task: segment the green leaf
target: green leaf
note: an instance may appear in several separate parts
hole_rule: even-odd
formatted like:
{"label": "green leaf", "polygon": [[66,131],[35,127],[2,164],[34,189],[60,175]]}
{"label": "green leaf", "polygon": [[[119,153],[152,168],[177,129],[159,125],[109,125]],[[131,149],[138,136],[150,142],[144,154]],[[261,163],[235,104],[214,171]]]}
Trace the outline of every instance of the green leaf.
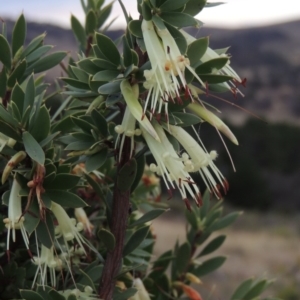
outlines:
{"label": "green leaf", "polygon": [[215,238],[207,244],[197,257],[203,256],[211,253],[216,250],[222,245],[226,238],[226,235],[221,235]]}
{"label": "green leaf", "polygon": [[40,221],[40,216],[39,207],[37,201],[32,201],[32,202],[28,210],[25,214],[24,217],[25,217],[24,224],[25,228],[29,235],[31,235],[37,227]]}
{"label": "green leaf", "polygon": [[112,40],[108,37],[102,34],[98,33],[96,33],[96,38],[97,44],[99,48],[105,57],[112,63],[118,66],[120,63],[120,54],[117,47],[116,46]]}
{"label": "green leaf", "polygon": [[131,193],[133,193],[135,189],[136,189],[139,184],[144,172],[146,162],[145,155],[143,154],[139,155],[139,153],[138,153],[135,158],[137,163],[137,169],[135,178],[133,184],[131,186]]}
{"label": "green leaf", "polygon": [[27,69],[26,74],[30,74],[32,72],[37,73],[45,71],[49,69],[50,69],[58,64],[64,59],[67,54],[67,52],[65,52],[59,51],[61,52],[56,52],[48,55],[42,58],[35,62],[29,67]]}
{"label": "green leaf", "polygon": [[230,299],[231,300],[237,300],[244,299],[244,297],[248,292],[250,289],[253,283],[253,279],[251,278],[250,278],[241,283],[235,291]]}
{"label": "green leaf", "polygon": [[92,61],[95,65],[104,70],[117,70],[117,66],[109,61],[104,59],[97,58],[93,58],[95,59],[92,59]]}
{"label": "green leaf", "polygon": [[91,172],[99,168],[104,164],[106,160],[108,155],[108,151],[107,147],[105,147],[98,152],[92,155],[88,156],[85,165],[85,169],[86,167],[87,172]]}
{"label": "green leaf", "polygon": [[201,79],[203,82],[207,82],[209,84],[216,84],[232,80],[233,78],[233,77],[226,75],[216,75],[208,74],[204,75],[202,74],[198,74]]}
{"label": "green leaf", "polygon": [[194,41],[188,46],[187,55],[190,61],[191,66],[193,66],[198,63],[207,50],[209,43],[209,39],[208,37],[204,37]]}
{"label": "green leaf", "polygon": [[12,101],[16,104],[18,108],[20,113],[23,114],[23,108],[25,95],[24,92],[18,83],[13,87],[11,97],[11,101]]}
{"label": "green leaf", "polygon": [[149,227],[147,226],[146,226],[135,231],[129,239],[124,247],[123,251],[123,255],[124,257],[129,254],[139,246],[143,241],[146,237],[149,231]]}
{"label": "green leaf", "polygon": [[47,211],[45,211],[45,219],[40,221],[36,229],[36,232],[39,240],[43,245],[49,249],[53,246],[54,240],[54,229],[53,220],[50,213]]}
{"label": "green leaf", "polygon": [[106,21],[110,15],[112,10],[112,7],[114,2],[112,0],[112,2],[105,6],[106,7],[101,8],[100,12],[98,16],[97,25],[97,29],[101,27]]}
{"label": "green leaf", "polygon": [[33,73],[29,78],[27,83],[26,88],[24,100],[23,109],[23,116],[24,116],[26,111],[28,108],[29,106],[32,110],[33,106],[35,97],[35,89]]}
{"label": "green leaf", "polygon": [[252,300],[259,296],[267,287],[271,282],[272,281],[263,280],[259,281],[255,284],[251,288],[247,293],[248,294],[244,295],[243,300]]}
{"label": "green leaf", "polygon": [[16,22],[12,33],[12,50],[13,58],[21,46],[24,44],[26,35],[26,22],[23,14],[21,14],[21,15]]}
{"label": "green leaf", "polygon": [[120,73],[118,70],[103,70],[98,72],[94,75],[92,80],[94,81],[98,81],[107,82],[112,80],[116,78]]}
{"label": "green leaf", "polygon": [[54,289],[50,289],[52,290],[48,292],[50,293],[48,293],[51,298],[51,299],[60,300],[65,300],[65,297],[55,290]]}
{"label": "green leaf", "polygon": [[33,137],[29,132],[25,131],[22,136],[23,141],[25,149],[25,150],[27,153],[31,158],[32,159],[41,165],[44,165],[45,159],[45,155],[43,150],[36,140]]}
{"label": "green leaf", "polygon": [[129,191],[135,179],[136,174],[137,170],[137,163],[135,159],[133,157],[130,161],[125,164],[124,165],[121,169],[118,174],[117,181],[117,188],[121,191]]}
{"label": "green leaf", "polygon": [[21,56],[21,58],[25,58],[27,56],[36,49],[41,46],[46,35],[45,33],[42,34],[34,38],[25,49],[23,52]]}
{"label": "green leaf", "polygon": [[178,1],[171,0],[167,0],[158,8],[162,11],[169,11],[176,10],[180,8],[184,7],[185,4],[191,0],[176,0]]}
{"label": "green leaf", "polygon": [[108,133],[108,127],[107,122],[103,115],[98,111],[95,109],[93,109],[91,113],[91,116],[93,120],[94,124],[97,128],[103,137],[106,137]]}
{"label": "green leaf", "polygon": [[11,52],[10,47],[6,38],[1,34],[0,35],[0,60],[7,69],[10,70],[11,66]]}
{"label": "green leaf", "polygon": [[183,127],[185,127],[193,125],[200,123],[201,123],[202,120],[197,116],[194,114],[187,113],[183,112],[175,112],[171,114],[180,120],[181,122],[175,125]]}
{"label": "green leaf", "polygon": [[90,9],[86,16],[85,31],[88,34],[93,34],[96,29],[97,23],[96,15],[94,11],[91,9]]}
{"label": "green leaf", "polygon": [[58,190],[47,190],[45,193],[52,201],[57,203],[66,208],[75,208],[84,207],[88,205],[80,198],[80,197],[75,194],[61,189],[56,189]]}
{"label": "green leaf", "polygon": [[170,24],[173,26],[181,28],[183,27],[192,26],[197,26],[198,23],[197,22],[193,17],[187,14],[179,12],[162,12],[160,15],[160,16],[165,22]]}
{"label": "green leaf", "polygon": [[209,228],[210,231],[214,231],[222,229],[229,226],[230,225],[243,213],[241,212],[233,212],[225,216],[219,220],[213,223]]}
{"label": "green leaf", "polygon": [[189,0],[187,3],[183,12],[190,15],[194,16],[200,13],[205,6],[207,1],[208,0]]}
{"label": "green leaf", "polygon": [[5,68],[2,68],[2,71],[0,73],[0,98],[3,98],[6,92],[7,81],[7,77],[6,70]]}
{"label": "green leaf", "polygon": [[137,290],[138,289],[130,287],[132,288],[128,288],[124,291],[119,291],[116,289],[114,290],[113,299],[116,300],[123,300],[132,299],[132,295],[133,297],[137,292]]}
{"label": "green leaf", "polygon": [[188,47],[187,42],[185,38],[181,32],[178,29],[171,25],[166,23],[167,24],[165,24],[168,30],[174,39],[182,55],[185,55]]}
{"label": "green leaf", "polygon": [[74,188],[78,183],[80,179],[80,177],[75,175],[60,173],[62,174],[57,174],[55,178],[51,183],[45,184],[43,186],[47,191],[50,190],[56,189],[57,190],[68,190]]}
{"label": "green leaf", "polygon": [[80,44],[82,48],[84,48],[86,44],[86,36],[85,31],[83,27],[77,18],[73,15],[71,15],[71,27],[74,34],[77,40]]}
{"label": "green leaf", "polygon": [[30,53],[26,58],[26,61],[28,65],[33,63],[34,62],[39,59],[51,49],[54,47],[50,45],[45,45],[40,47],[39,47],[35,50]]}
{"label": "green leaf", "polygon": [[99,70],[99,69],[88,57],[87,59],[83,59],[76,64],[83,70],[90,74],[94,74],[98,72]]}
{"label": "green leaf", "polygon": [[44,105],[38,110],[40,111],[35,112],[35,118],[32,118],[32,121],[30,125],[30,129],[29,131],[32,136],[39,142],[43,141],[49,135],[50,129],[50,117],[49,112],[45,105]]}
{"label": "green leaf", "polygon": [[17,65],[17,66],[11,74],[8,79],[7,82],[8,87],[12,88],[15,84],[16,82],[20,83],[22,82],[21,79],[26,70],[27,64],[25,60],[22,60],[20,64]]}
{"label": "green leaf", "polygon": [[110,82],[99,87],[98,91],[100,94],[107,95],[116,93],[120,92],[120,88],[121,80],[117,80],[117,81]]}
{"label": "green leaf", "polygon": [[128,25],[128,29],[130,30],[130,33],[136,37],[140,38],[144,38],[143,37],[141,26],[142,22],[141,20],[131,20]]}
{"label": "green leaf", "polygon": [[180,274],[185,272],[186,271],[190,261],[191,245],[187,242],[186,242],[180,246],[175,254],[176,255],[175,264],[176,273]]}
{"label": "green leaf", "polygon": [[1,132],[7,136],[18,141],[22,140],[21,139],[21,135],[16,131],[14,127],[13,127],[7,123],[0,120],[0,132]]}
{"label": "green leaf", "polygon": [[195,269],[194,274],[198,277],[200,277],[212,272],[219,268],[225,261],[226,259],[227,258],[223,256],[219,256],[207,260],[203,262],[200,266]]}
{"label": "green leaf", "polygon": [[39,294],[31,290],[22,290],[21,288],[20,293],[22,298],[26,300],[44,300]]}
{"label": "green leaf", "polygon": [[140,225],[144,224],[157,218],[167,210],[164,209],[152,209],[152,210],[146,213],[140,218],[129,225],[130,228]]}
{"label": "green leaf", "polygon": [[5,122],[14,127],[18,127],[19,125],[18,123],[8,111],[4,108],[2,104],[0,104],[0,119],[1,119]]}
{"label": "green leaf", "polygon": [[196,70],[195,70],[197,74],[208,74],[213,73],[216,71],[214,70],[219,70],[223,68],[227,63],[229,60],[229,58],[225,57],[222,57],[218,58],[212,59],[203,63],[198,66],[197,66]]}
{"label": "green leaf", "polygon": [[103,228],[102,229],[98,231],[97,235],[101,242],[104,244],[108,251],[112,251],[114,249],[116,241],[114,235],[109,231]]}

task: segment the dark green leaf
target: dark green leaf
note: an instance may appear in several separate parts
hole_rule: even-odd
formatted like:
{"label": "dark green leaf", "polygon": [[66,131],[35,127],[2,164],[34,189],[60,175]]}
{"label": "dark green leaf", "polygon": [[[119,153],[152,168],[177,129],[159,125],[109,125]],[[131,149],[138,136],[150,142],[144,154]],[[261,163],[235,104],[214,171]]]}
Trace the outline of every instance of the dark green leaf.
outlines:
{"label": "dark green leaf", "polygon": [[241,212],[233,212],[225,216],[221,219],[212,224],[209,228],[212,231],[214,231],[222,229],[229,226],[230,225],[243,213]]}
{"label": "dark green leaf", "polygon": [[112,2],[110,3],[101,9],[99,14],[98,17],[97,25],[97,29],[101,27],[106,21],[110,15],[111,14],[112,6],[114,2]]}
{"label": "dark green leaf", "polygon": [[116,78],[120,73],[118,70],[103,70],[98,72],[94,75],[92,80],[94,81],[98,81],[107,82],[112,80]]}
{"label": "dark green leaf", "polygon": [[137,292],[137,289],[135,288],[127,288],[125,291],[121,290],[123,291],[119,291],[116,289],[114,290],[113,299],[116,300],[124,300],[131,299],[133,295],[134,296]]}
{"label": "dark green leaf", "polygon": [[103,54],[109,61],[118,66],[120,63],[120,54],[116,46],[112,40],[108,37],[102,34],[98,33],[96,33],[96,38],[97,44],[99,48]]}
{"label": "dark green leaf", "polygon": [[174,39],[182,55],[185,55],[188,47],[187,42],[185,38],[181,32],[176,28],[173,26],[169,24],[165,24],[168,30]]}
{"label": "dark green leaf", "polygon": [[31,110],[33,107],[35,96],[35,89],[33,73],[29,78],[26,86],[26,90],[25,95],[23,109],[23,117],[24,115],[26,110],[27,110],[29,106]]}
{"label": "dark green leaf", "polygon": [[42,46],[33,51],[26,57],[26,61],[28,65],[33,63],[34,62],[39,59],[50,50],[54,47],[50,45],[44,45],[46,46]]}
{"label": "dark green leaf", "polygon": [[107,158],[108,153],[108,149],[105,147],[98,152],[92,155],[88,156],[87,160],[86,161],[85,167],[88,173],[101,167],[105,162]]}
{"label": "dark green leaf", "polygon": [[85,71],[90,74],[94,74],[98,72],[99,70],[99,68],[88,58],[82,60],[77,63],[78,66]]}
{"label": "dark green leaf", "polygon": [[133,193],[135,189],[138,185],[141,179],[144,172],[146,162],[145,157],[143,154],[141,155],[140,156],[139,153],[135,156],[139,158],[135,158],[137,163],[137,169],[135,178],[133,183],[131,187],[131,193]]}
{"label": "dark green leaf", "polygon": [[58,203],[59,204],[63,207],[70,208],[75,208],[84,207],[88,205],[79,197],[77,195],[70,192],[59,189],[60,190],[48,190],[45,192],[50,199],[54,202]]}
{"label": "dark green leaf", "polygon": [[48,292],[50,293],[48,293],[51,298],[51,299],[55,300],[53,299],[58,300],[65,300],[65,297],[55,290],[54,289],[50,289],[52,290]]}
{"label": "dark green leaf", "polygon": [[79,80],[71,78],[65,77],[61,77],[60,79],[67,83],[69,85],[78,89],[89,90],[89,86],[87,82],[83,82]]}
{"label": "dark green leaf", "polygon": [[233,78],[231,76],[225,75],[215,75],[209,74],[203,75],[199,74],[199,76],[203,82],[207,82],[209,84],[216,84],[232,80]]}
{"label": "dark green leaf", "polygon": [[40,216],[39,207],[37,201],[32,201],[32,202],[29,208],[24,217],[25,217],[24,224],[25,228],[29,235],[31,235],[34,231],[38,225],[40,221]]}
{"label": "dark green leaf", "polygon": [[88,122],[84,120],[80,117],[76,117],[72,116],[71,118],[74,124],[80,128],[85,132],[89,134],[90,134],[92,129],[96,129],[95,128],[92,123],[91,125],[89,122]]}
{"label": "dark green leaf", "polygon": [[91,113],[91,116],[93,120],[94,124],[97,128],[103,137],[106,137],[108,133],[108,128],[106,120],[102,114],[100,113],[95,109],[93,109]]}
{"label": "dark green leaf", "polygon": [[204,37],[199,39],[198,39],[193,42],[188,46],[187,55],[190,61],[191,66],[193,66],[200,61],[201,57],[204,55],[207,50],[209,43],[209,39],[208,37]]}
{"label": "dark green leaf", "polygon": [[54,189],[59,190],[63,189],[64,190],[68,190],[74,188],[78,183],[80,179],[78,176],[70,174],[66,174],[62,173],[63,174],[57,174],[55,178],[51,183],[45,184],[43,186],[48,192],[48,190],[52,190]]}
{"label": "dark green leaf", "polygon": [[40,221],[36,229],[36,231],[39,241],[46,247],[50,249],[53,245],[54,241],[54,229],[53,220],[50,213],[47,210],[45,213],[45,219]]}
{"label": "dark green leaf", "polygon": [[35,114],[35,119],[32,120],[32,124],[30,124],[30,129],[29,131],[32,136],[39,142],[40,142],[45,139],[48,135],[50,131],[50,116],[48,110],[44,104]]}
{"label": "dark green leaf", "polygon": [[180,8],[184,7],[184,5],[190,0],[176,0],[178,1],[171,0],[167,0],[159,7],[161,11],[169,11],[176,10]]}
{"label": "dark green leaf", "polygon": [[7,136],[18,141],[22,140],[21,139],[21,135],[11,126],[5,122],[4,123],[1,119],[0,121],[0,132],[1,132]]}
{"label": "dark green leaf", "polygon": [[77,67],[73,66],[71,66],[72,71],[79,81],[81,81],[88,84],[89,78],[89,74],[81,69]]}
{"label": "dark green leaf", "polygon": [[164,209],[154,209],[146,213],[140,218],[132,223],[131,223],[129,227],[133,227],[144,224],[157,218],[167,210]]}
{"label": "dark green leaf", "polygon": [[104,70],[117,70],[117,66],[109,61],[104,59],[97,58],[93,58],[95,59],[92,59],[92,61],[95,65]]}
{"label": "dark green leaf", "polygon": [[2,104],[0,104],[0,119],[1,119],[5,122],[12,126],[13,127],[18,127],[19,125],[18,123],[8,111],[4,108]]}
{"label": "dark green leaf", "polygon": [[124,257],[129,254],[139,246],[143,241],[146,237],[149,231],[149,227],[147,226],[146,226],[135,231],[129,239],[124,247],[123,251],[123,255]]}
{"label": "dark green leaf", "polygon": [[259,281],[255,284],[251,288],[247,293],[248,294],[244,295],[243,300],[252,300],[259,296],[267,287],[271,282],[266,280],[262,280],[260,281]]}
{"label": "dark green leaf", "polygon": [[41,165],[44,165],[45,159],[45,155],[43,150],[36,140],[33,137],[30,133],[25,131],[22,136],[24,144],[25,150],[27,153],[31,158],[32,159]]}
{"label": "dark green leaf", "polygon": [[6,38],[1,34],[0,35],[0,60],[3,64],[8,69],[10,70],[11,66],[11,52],[10,47]]}
{"label": "dark green leaf", "polygon": [[75,36],[77,40],[80,44],[82,48],[84,48],[86,44],[86,36],[85,31],[83,27],[79,21],[75,16],[71,15],[71,27]]}
{"label": "dark green leaf", "polygon": [[94,11],[91,9],[86,16],[85,30],[87,34],[93,34],[96,29],[97,23],[96,15]]}
{"label": "dark green leaf", "polygon": [[226,238],[226,235],[222,235],[215,238],[207,244],[203,250],[200,253],[197,257],[203,256],[211,253],[216,250],[222,245]]}
{"label": "dark green leaf", "polygon": [[182,112],[175,112],[171,114],[180,120],[180,123],[176,125],[183,127],[185,127],[193,125],[200,123],[201,123],[202,120],[197,116],[193,114]]}
{"label": "dark green leaf", "polygon": [[30,74],[32,72],[37,73],[45,71],[49,69],[50,69],[58,64],[64,59],[67,54],[67,52],[61,52],[56,52],[48,55],[42,58],[35,62],[27,69],[26,74]]}
{"label": "dark green leaf", "polygon": [[235,291],[230,299],[231,300],[237,300],[244,299],[244,297],[248,292],[250,289],[253,283],[253,279],[251,278],[250,278],[241,283]]}
{"label": "dark green leaf", "polygon": [[187,3],[183,12],[190,15],[194,16],[198,14],[203,9],[206,4],[207,0],[189,0]]}
{"label": "dark green leaf", "polygon": [[26,35],[26,22],[23,14],[21,14],[21,15],[16,22],[12,33],[12,52],[13,58],[21,46],[24,44]]}
{"label": "dark green leaf", "polygon": [[187,242],[185,242],[185,243],[181,245],[175,254],[176,255],[175,264],[176,272],[179,274],[183,273],[186,271],[190,261],[191,245]]}
{"label": "dark green leaf", "polygon": [[7,81],[7,77],[6,70],[5,68],[2,68],[2,71],[0,73],[0,98],[3,98],[6,92]]}
{"label": "dark green leaf", "polygon": [[98,231],[97,235],[101,242],[104,244],[107,249],[107,250],[112,251],[114,249],[115,245],[115,238],[113,234],[109,231],[103,228],[102,229]]}
{"label": "dark green leaf", "polygon": [[120,92],[120,85],[121,81],[120,80],[116,81],[110,82],[99,87],[98,91],[100,94],[107,95],[116,93]]}
{"label": "dark green leaf", "polygon": [[135,179],[137,171],[137,163],[135,159],[133,157],[130,161],[125,164],[119,172],[118,174],[117,181],[117,188],[121,191],[125,191],[130,190],[131,187]]}
{"label": "dark green leaf", "polygon": [[197,74],[207,74],[214,73],[215,70],[219,70],[223,68],[227,63],[229,60],[229,58],[225,57],[222,57],[218,58],[212,59],[203,63],[198,66],[197,66],[196,70],[195,70]]}
{"label": "dark green leaf", "polygon": [[18,64],[16,68],[14,70],[9,77],[7,81],[7,85],[11,88],[15,85],[16,82],[21,83],[21,79],[26,70],[27,64],[25,60],[24,60],[19,64]]}
{"label": "dark green leaf", "polygon": [[37,293],[31,290],[20,290],[21,297],[26,300],[44,300],[42,296],[41,296]]}
{"label": "dark green leaf", "polygon": [[41,46],[46,35],[47,34],[43,33],[32,40],[27,47],[23,52],[21,56],[21,58],[25,58],[27,56],[36,49],[40,46]]}
{"label": "dark green leaf", "polygon": [[140,20],[131,20],[128,25],[128,29],[130,30],[131,34],[139,38],[143,38],[142,30],[141,27],[142,21]]}
{"label": "dark green leaf", "polygon": [[17,106],[20,113],[23,114],[23,107],[25,95],[24,92],[18,83],[13,87],[11,97],[11,101],[13,101]]}
{"label": "dark green leaf", "polygon": [[160,15],[160,16],[165,22],[170,24],[173,26],[181,28],[183,27],[192,26],[197,26],[198,23],[197,22],[193,17],[187,14],[179,12],[162,12]]}
{"label": "dark green leaf", "polygon": [[227,257],[219,256],[207,260],[203,262],[200,266],[195,269],[194,273],[197,277],[201,277],[216,270],[217,269],[225,262],[226,258]]}

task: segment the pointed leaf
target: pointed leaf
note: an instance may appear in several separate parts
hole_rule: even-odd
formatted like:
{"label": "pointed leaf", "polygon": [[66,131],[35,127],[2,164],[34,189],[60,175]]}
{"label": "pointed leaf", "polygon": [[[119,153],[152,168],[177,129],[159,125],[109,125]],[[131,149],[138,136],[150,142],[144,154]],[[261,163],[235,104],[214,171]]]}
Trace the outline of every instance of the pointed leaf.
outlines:
{"label": "pointed leaf", "polygon": [[226,235],[222,235],[215,238],[207,244],[197,257],[203,256],[211,253],[216,250],[222,245],[226,238]]}
{"label": "pointed leaf", "polygon": [[192,26],[197,26],[198,24],[196,20],[191,16],[187,14],[179,12],[162,12],[160,15],[161,18],[166,22],[172,25],[173,26],[181,28],[183,27]]}
{"label": "pointed leaf", "polygon": [[27,153],[31,158],[32,159],[41,165],[44,165],[45,159],[45,155],[43,150],[36,140],[33,137],[30,133],[25,131],[25,133],[24,131],[22,137],[24,144],[25,150]]}
{"label": "pointed leaf", "polygon": [[106,160],[108,155],[108,151],[107,147],[105,147],[98,152],[87,157],[87,159],[85,165],[87,172],[91,172],[98,169],[99,168],[104,164]]}
{"label": "pointed leaf", "polygon": [[102,229],[98,231],[97,235],[100,241],[104,244],[108,251],[112,251],[114,249],[116,241],[114,235],[109,231],[103,228]]}
{"label": "pointed leaf", "polygon": [[203,262],[200,266],[195,269],[194,273],[197,277],[201,277],[216,270],[217,269],[225,262],[226,258],[227,257],[222,256],[218,256],[207,260]]}
{"label": "pointed leaf", "polygon": [[105,57],[111,62],[116,65],[119,65],[120,63],[120,54],[117,47],[111,39],[105,35],[104,34],[96,33],[96,38],[97,44],[99,48]]}
{"label": "pointed leaf", "polygon": [[129,228],[144,224],[157,218],[165,212],[168,210],[162,209],[152,209],[152,210],[144,214],[142,217],[130,224]]}
{"label": "pointed leaf", "polygon": [[124,192],[130,190],[130,188],[134,181],[136,175],[137,169],[137,164],[135,159],[133,158],[122,167],[118,174],[117,181],[117,187],[119,190]]}
{"label": "pointed leaf", "polygon": [[2,62],[5,67],[10,70],[11,66],[11,52],[10,47],[6,38],[1,34],[0,35],[0,62]]}
{"label": "pointed leaf", "polygon": [[21,15],[16,22],[13,29],[12,36],[12,52],[13,58],[21,46],[24,44],[26,35],[26,22],[23,14],[21,14]]}
{"label": "pointed leaf", "polygon": [[59,204],[63,207],[68,208],[75,208],[84,207],[88,205],[78,196],[77,195],[67,191],[61,190],[47,190],[46,193],[49,198],[54,202],[58,203]]}

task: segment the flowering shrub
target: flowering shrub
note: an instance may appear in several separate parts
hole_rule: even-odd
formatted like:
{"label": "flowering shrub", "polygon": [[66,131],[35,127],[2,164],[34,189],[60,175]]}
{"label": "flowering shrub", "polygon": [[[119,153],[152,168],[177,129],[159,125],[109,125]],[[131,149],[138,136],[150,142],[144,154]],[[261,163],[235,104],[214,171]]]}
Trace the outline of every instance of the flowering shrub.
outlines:
{"label": "flowering shrub", "polygon": [[[5,22],[0,37],[0,59],[2,66],[0,77],[0,145],[2,177],[1,191],[3,204],[0,211],[3,221],[1,226],[0,261],[1,299],[119,299],[201,299],[201,286],[196,290],[191,284],[202,284],[200,278],[220,267],[227,258],[218,256],[206,260],[202,258],[220,247],[226,238],[223,234],[208,241],[212,233],[232,224],[241,213],[237,212],[222,216],[222,198],[230,186],[217,166],[217,154],[215,150],[207,150],[197,134],[192,135],[186,129],[206,121],[236,144],[237,140],[228,127],[218,118],[216,109],[198,97],[206,93],[231,91],[234,95],[241,93],[235,85],[244,83],[230,66],[230,57],[225,50],[211,50],[207,36],[196,40],[183,29],[188,26],[201,26],[201,22],[194,18],[204,7],[212,5],[202,0],[166,0],[136,1],[142,18],[133,21],[120,0],[127,23],[125,34],[118,41],[112,41],[105,33],[109,26],[103,27],[112,9],[112,3],[105,6],[101,0],[81,2],[87,18],[83,27],[75,16],[71,16],[71,26],[79,44],[78,61],[69,58],[66,66],[67,52],[48,52],[53,46],[44,45],[45,34],[36,37],[25,46],[26,28],[25,18],[21,14],[14,27],[11,44],[7,41]],[[167,207],[160,199],[160,179],[166,187],[171,197],[177,189],[187,209],[187,228],[186,241],[158,257],[153,256],[154,234],[151,230],[151,221],[165,213]],[[64,100],[53,116],[49,113],[44,75],[38,75],[58,64],[62,66],[64,87],[58,86],[57,93],[63,94]],[[256,299],[271,282],[265,279],[249,279],[241,284],[229,300]],[[201,191],[193,176],[197,171],[207,187],[207,192]],[[147,155],[153,155],[154,163],[146,164]],[[220,199],[214,205],[212,198]]]}

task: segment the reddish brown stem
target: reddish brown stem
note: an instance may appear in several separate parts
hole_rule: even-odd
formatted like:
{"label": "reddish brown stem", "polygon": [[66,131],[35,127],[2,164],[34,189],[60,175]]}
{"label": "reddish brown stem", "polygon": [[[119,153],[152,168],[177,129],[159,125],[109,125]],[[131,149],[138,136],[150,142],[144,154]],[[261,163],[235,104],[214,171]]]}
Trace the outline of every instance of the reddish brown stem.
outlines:
{"label": "reddish brown stem", "polygon": [[[99,288],[99,293],[100,299],[109,300],[113,299],[112,297],[116,279],[115,279],[119,272],[121,267],[124,242],[130,204],[130,189],[127,191],[120,191],[117,186],[117,175],[116,177],[113,198],[112,215],[112,219],[109,221],[112,233],[115,237],[116,244],[114,249],[108,252],[105,262],[104,267],[100,281]],[[118,174],[121,169],[123,165],[129,161],[130,149],[130,143],[127,138],[124,143],[122,160],[118,166]]]}

